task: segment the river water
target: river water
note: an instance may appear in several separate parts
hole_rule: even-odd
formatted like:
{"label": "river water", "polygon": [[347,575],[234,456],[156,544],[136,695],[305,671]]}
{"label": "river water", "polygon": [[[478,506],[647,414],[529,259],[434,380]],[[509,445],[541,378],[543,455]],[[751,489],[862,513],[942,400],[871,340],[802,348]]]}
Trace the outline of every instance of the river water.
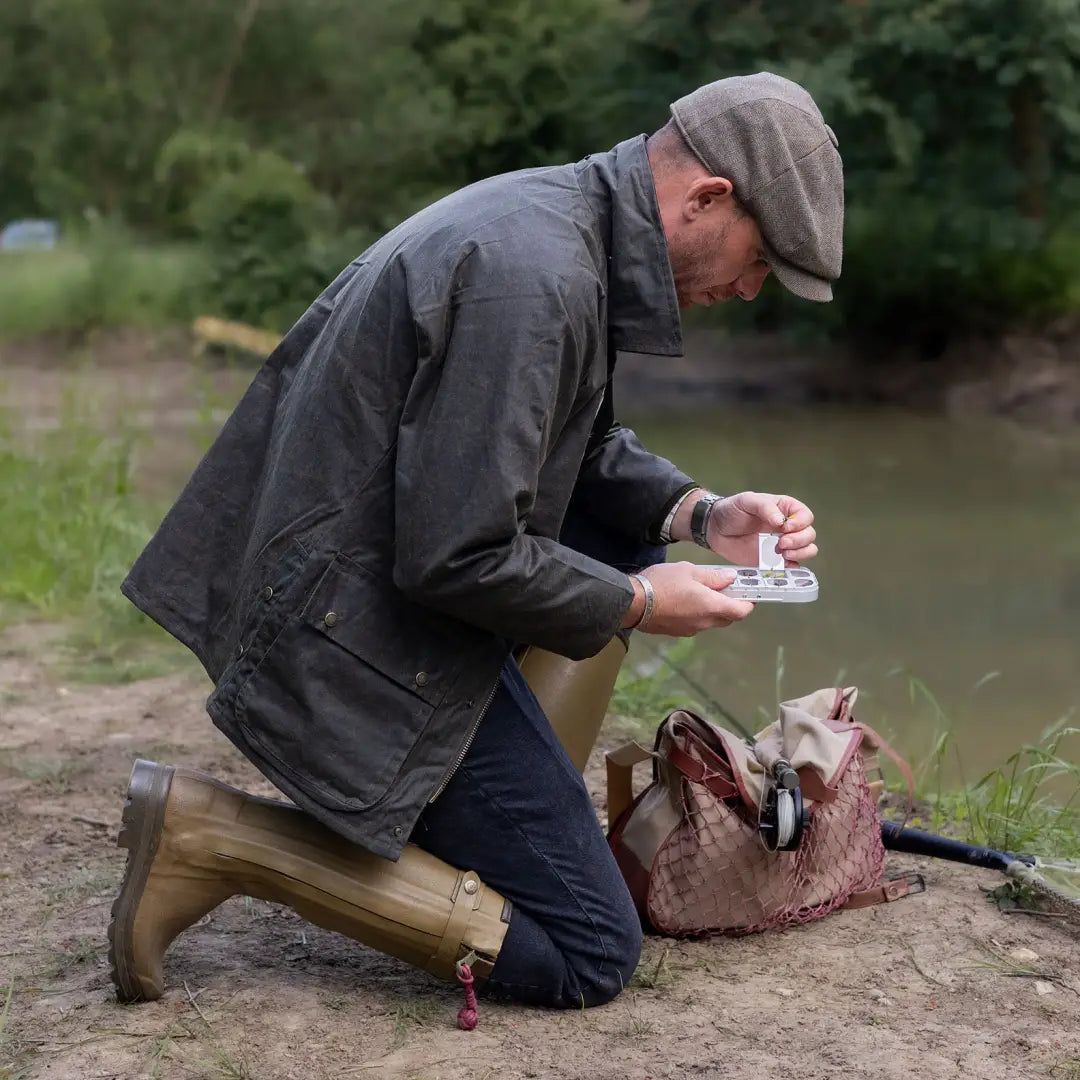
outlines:
{"label": "river water", "polygon": [[[820,581],[820,599],[810,604],[760,604],[744,624],[699,635],[685,668],[700,688],[755,729],[775,713],[775,702],[839,682],[860,687],[859,718],[876,727],[915,763],[927,755],[941,731],[953,729],[957,751],[947,758],[950,779],[974,780],[1080,703],[1080,438],[1051,437],[1022,431],[1003,421],[960,422],[905,411],[747,408],[740,406],[697,415],[623,417],[650,449],[675,461],[703,484],[722,493],[750,489],[793,494],[815,511],[821,553],[812,565]],[[710,561],[700,549],[680,543],[669,557]],[[641,638],[632,655],[645,664],[660,638]],[[1080,736],[1070,741],[1080,757]]]}

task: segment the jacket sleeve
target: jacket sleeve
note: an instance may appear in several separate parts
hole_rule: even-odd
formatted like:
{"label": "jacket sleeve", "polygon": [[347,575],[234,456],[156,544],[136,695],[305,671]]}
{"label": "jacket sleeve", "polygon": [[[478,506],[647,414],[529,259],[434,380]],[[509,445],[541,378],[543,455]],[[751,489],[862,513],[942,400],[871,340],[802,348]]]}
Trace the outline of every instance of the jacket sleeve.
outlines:
{"label": "jacket sleeve", "polygon": [[[634,592],[625,574],[548,539],[526,534],[524,524],[535,500],[539,474],[549,448],[574,404],[585,358],[595,349],[595,307],[557,275],[532,267],[522,275],[520,259],[503,259],[489,247],[472,253],[448,308],[415,314],[421,346],[418,367],[400,422],[395,471],[395,584],[413,600],[489,630],[515,643],[535,644],[575,659],[595,654],[612,638],[630,604]],[[445,340],[445,350],[424,343]]]}
{"label": "jacket sleeve", "polygon": [[695,486],[695,482],[666,459],[648,452],[632,431],[612,420],[610,406],[611,382],[580,471],[574,495],[575,506],[602,522],[642,541],[655,544],[660,542],[659,532],[668,510],[678,496]]}

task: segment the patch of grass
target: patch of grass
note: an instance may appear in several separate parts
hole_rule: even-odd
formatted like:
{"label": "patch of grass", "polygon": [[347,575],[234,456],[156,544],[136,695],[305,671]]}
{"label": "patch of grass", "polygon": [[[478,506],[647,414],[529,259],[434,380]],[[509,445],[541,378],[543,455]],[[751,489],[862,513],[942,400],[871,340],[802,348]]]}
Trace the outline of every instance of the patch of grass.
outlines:
{"label": "patch of grass", "polygon": [[[934,745],[916,769],[917,794],[931,806],[930,828],[961,834],[967,841],[1005,851],[1039,854],[1066,858],[1080,856],[1080,765],[1076,749],[1080,742],[1080,728],[1071,725],[1072,713],[1067,714],[1045,729],[1036,743],[1023,745],[998,766],[974,782],[966,782],[963,757],[951,719],[923,682],[908,674],[909,694],[913,702],[920,697],[932,707],[937,721]],[[960,780],[959,786],[947,787],[944,777],[950,759]],[[998,674],[990,673],[975,683],[972,693]]]}
{"label": "patch of grass", "polygon": [[65,636],[60,656],[55,667],[58,675],[70,682],[100,685],[124,685],[189,669],[194,672],[202,670],[196,658],[153,622],[141,619],[134,624],[119,628],[88,619],[78,624]]}
{"label": "patch of grass", "polygon": [[216,1046],[213,1064],[215,1071],[212,1075],[218,1080],[253,1080],[253,1075],[247,1062],[242,1054],[232,1052],[220,1046]]}
{"label": "patch of grass", "polygon": [[627,1020],[626,1033],[628,1037],[636,1039],[641,1039],[650,1037],[656,1035],[656,1027],[654,1023],[633,1012],[629,1012]]}
{"label": "patch of grass", "polygon": [[648,990],[667,989],[674,985],[674,974],[668,965],[669,949],[664,949],[655,961],[651,958],[640,963],[635,971],[628,984],[629,989],[644,989]]}
{"label": "patch of grass", "polygon": [[203,255],[196,247],[179,245],[151,247],[139,245],[116,227],[97,224],[80,238],[53,251],[0,252],[0,339],[14,340],[44,333],[81,333],[103,327],[154,327],[188,319],[193,313],[203,272]]}
{"label": "patch of grass", "polygon": [[85,759],[65,759],[43,756],[29,755],[20,757],[9,751],[1,751],[0,756],[0,770],[23,778],[42,786],[52,794],[62,794],[70,788],[74,780],[90,771],[92,764]]}
{"label": "patch of grass", "polygon": [[131,431],[107,436],[73,405],[65,405],[58,429],[17,441],[5,431],[0,417],[0,488],[4,493],[4,542],[0,549],[0,606],[6,619],[33,617],[75,621],[76,627],[61,650],[68,675],[94,681],[122,682],[174,669],[187,659],[187,653],[121,595],[118,586],[147,540],[159,515],[134,493],[131,462],[137,437]]}
{"label": "patch of grass", "polygon": [[430,1027],[444,1016],[444,1007],[441,1001],[435,998],[427,998],[417,997],[399,1004],[392,1013],[393,1025],[394,1047],[398,1048],[406,1043],[416,1029]]}
{"label": "patch of grass", "polygon": [[[970,816],[969,831],[980,842],[1002,850],[1070,857],[1080,855],[1080,771],[1075,748],[1080,745],[1080,729],[1067,725],[1064,717],[1059,723],[1044,731],[1038,743],[1023,746],[1009,757],[1004,764],[988,773],[973,785],[967,802]],[[1049,789],[1058,790],[1069,789],[1064,802],[1051,796]],[[1062,751],[1065,743],[1072,749],[1069,757]]]}
{"label": "patch of grass", "polygon": [[64,881],[55,885],[47,886],[44,891],[48,902],[52,904],[70,903],[96,896],[115,889],[118,885],[120,871],[113,865],[103,863],[95,866],[79,867]]}
{"label": "patch of grass", "polygon": [[1080,1080],[1080,1059],[1069,1059],[1051,1065],[1048,1070],[1048,1075],[1063,1080]]}
{"label": "patch of grass", "polygon": [[688,661],[695,647],[694,639],[686,638],[680,640],[668,648],[658,652],[650,643],[648,654],[637,660],[629,657],[620,670],[608,709],[609,714],[617,718],[620,725],[638,737],[651,739],[661,721],[673,710],[680,707],[697,708],[702,707],[689,700],[686,689],[680,682],[678,673]]}
{"label": "patch of grass", "polygon": [[61,949],[50,950],[43,955],[37,973],[47,978],[55,978],[66,973],[75,967],[93,961],[105,951],[107,945],[96,938],[84,937],[76,940],[71,946]]}
{"label": "patch of grass", "polygon": [[133,432],[111,437],[97,430],[74,405],[65,405],[59,428],[17,443],[0,432],[0,485],[5,493],[5,541],[0,556],[0,600],[28,607],[50,616],[96,607],[101,615],[117,617],[123,609],[115,591],[126,570],[151,533],[147,509],[137,501],[132,484]]}

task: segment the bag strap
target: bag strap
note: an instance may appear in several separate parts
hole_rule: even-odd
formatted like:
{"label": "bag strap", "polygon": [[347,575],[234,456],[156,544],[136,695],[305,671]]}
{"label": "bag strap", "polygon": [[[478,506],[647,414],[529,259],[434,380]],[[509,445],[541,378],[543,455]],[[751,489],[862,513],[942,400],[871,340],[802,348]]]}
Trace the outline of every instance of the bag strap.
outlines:
{"label": "bag strap", "polygon": [[842,906],[843,909],[858,909],[898,900],[909,895],[926,892],[926,885],[923,876],[916,872],[885,880],[875,888],[854,892]]}
{"label": "bag strap", "polygon": [[655,758],[656,754],[635,740],[606,753],[607,798],[608,826],[610,830],[622,815],[633,804],[633,767],[638,763]]}
{"label": "bag strap", "polygon": [[870,736],[871,742],[875,749],[885,754],[897,767],[901,773],[906,783],[908,798],[901,828],[905,825],[914,812],[915,794],[915,783],[912,771],[908,763],[881,737],[877,731],[859,721],[858,725]]}
{"label": "bag strap", "polygon": [[668,749],[667,756],[669,763],[686,779],[701,785],[721,799],[738,798],[739,792],[735,783],[727,778],[731,773],[730,767],[721,759],[699,743],[696,748],[708,764],[696,759],[674,744]]}

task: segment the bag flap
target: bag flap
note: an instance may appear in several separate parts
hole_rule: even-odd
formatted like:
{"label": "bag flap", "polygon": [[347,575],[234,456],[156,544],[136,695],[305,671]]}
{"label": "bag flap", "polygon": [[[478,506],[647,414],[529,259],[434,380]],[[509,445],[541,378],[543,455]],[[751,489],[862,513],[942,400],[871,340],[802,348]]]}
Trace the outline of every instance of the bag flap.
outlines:
{"label": "bag flap", "polygon": [[857,697],[857,688],[825,688],[808,695],[781,703],[778,719],[756,735],[755,745],[752,749],[740,741],[737,747],[731,747],[732,760],[737,763],[742,774],[740,787],[755,808],[761,804],[765,779],[777,759],[783,757],[799,775],[803,798],[809,802],[831,802],[836,796],[839,779],[859,747],[863,732],[861,725],[850,722],[851,710]]}

